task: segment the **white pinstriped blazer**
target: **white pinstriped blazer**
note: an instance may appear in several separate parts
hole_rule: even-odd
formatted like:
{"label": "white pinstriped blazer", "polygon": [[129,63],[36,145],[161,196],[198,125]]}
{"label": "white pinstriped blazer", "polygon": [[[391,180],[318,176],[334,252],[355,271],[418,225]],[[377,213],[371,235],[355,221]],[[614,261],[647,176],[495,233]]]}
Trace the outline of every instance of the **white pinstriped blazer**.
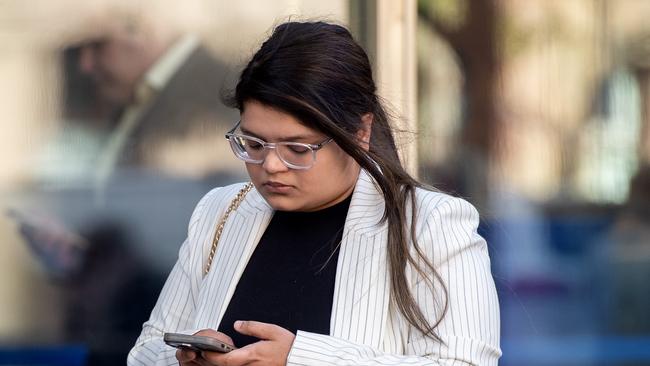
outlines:
{"label": "white pinstriped blazer", "polygon": [[[499,344],[500,324],[498,302],[485,241],[476,232],[479,220],[477,211],[466,201],[443,194],[417,189],[418,217],[416,231],[419,244],[432,261],[447,286],[449,310],[436,330],[444,343],[427,338],[410,326],[390,303],[388,270],[386,262],[387,224],[377,225],[384,212],[384,200],[368,173],[362,170],[353,194],[343,233],[336,276],[329,336],[298,331],[287,361],[288,365],[497,365],[501,353]],[[203,271],[216,225],[242,184],[213,189],[198,204],[190,220],[188,237],[179,252],[179,257],[142,332],[128,358],[127,365],[177,365],[174,349],[165,345],[161,339],[164,332],[181,332],[190,334],[205,328],[217,329],[247,263],[272,217],[273,210],[254,188],[227,221],[209,274],[203,279]],[[407,269],[412,291],[427,318],[432,322],[440,317],[443,289],[438,289],[434,295],[415,272]]]}

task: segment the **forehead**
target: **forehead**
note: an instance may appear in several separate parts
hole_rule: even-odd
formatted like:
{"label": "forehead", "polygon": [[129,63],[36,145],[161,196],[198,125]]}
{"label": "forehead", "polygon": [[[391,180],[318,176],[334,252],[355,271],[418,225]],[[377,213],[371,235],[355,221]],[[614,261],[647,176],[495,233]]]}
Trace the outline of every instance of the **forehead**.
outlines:
{"label": "forehead", "polygon": [[241,115],[241,122],[240,127],[242,131],[251,133],[266,140],[282,140],[292,138],[301,139],[319,138],[325,136],[318,131],[305,125],[297,118],[287,113],[280,110],[263,104],[256,101],[248,101],[244,103],[244,109]]}

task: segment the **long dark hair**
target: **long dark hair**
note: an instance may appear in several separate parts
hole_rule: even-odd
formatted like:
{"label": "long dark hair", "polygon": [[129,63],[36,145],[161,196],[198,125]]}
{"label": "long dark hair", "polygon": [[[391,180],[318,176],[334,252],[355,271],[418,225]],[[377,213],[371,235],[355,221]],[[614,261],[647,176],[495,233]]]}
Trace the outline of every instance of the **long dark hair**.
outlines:
{"label": "long dark hair", "polygon": [[[447,304],[446,291],[440,277],[415,241],[416,204],[415,189],[422,186],[405,171],[399,159],[393,134],[386,111],[377,95],[370,62],[364,50],[356,43],[348,30],[342,26],[321,22],[287,22],[276,27],[269,39],[265,41],[241,73],[234,95],[230,97],[229,104],[243,112],[245,102],[254,100],[291,114],[305,124],[333,138],[341,148],[374,178],[385,199],[385,210],[382,222],[388,221],[388,234],[387,253],[390,270],[391,301],[411,324],[424,334],[439,340],[434,330],[446,312]],[[432,324],[428,322],[409,289],[406,273],[407,264],[411,265],[433,290],[436,280],[443,287],[445,296],[442,316]],[[358,142],[355,134],[361,128],[362,116],[369,113],[373,116],[369,151],[364,150]],[[407,226],[407,214],[412,216],[411,226]],[[411,202],[411,212],[407,213],[409,201]]]}

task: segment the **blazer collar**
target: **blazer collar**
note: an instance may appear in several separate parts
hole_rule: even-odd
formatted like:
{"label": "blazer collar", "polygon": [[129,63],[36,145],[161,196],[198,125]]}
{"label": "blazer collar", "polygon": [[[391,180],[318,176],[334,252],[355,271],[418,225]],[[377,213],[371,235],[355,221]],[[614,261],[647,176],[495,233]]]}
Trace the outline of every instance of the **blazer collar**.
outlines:
{"label": "blazer collar", "polygon": [[255,215],[259,213],[273,213],[273,209],[254,186],[253,189],[247,194],[245,198],[242,202],[236,211],[244,216],[248,216]]}
{"label": "blazer collar", "polygon": [[387,235],[387,222],[381,222],[385,209],[385,202],[374,180],[366,171],[362,170],[353,194],[344,229],[339,256],[330,325],[330,334],[357,343],[380,348],[383,342],[388,316],[389,298],[389,280],[386,259]]}
{"label": "blazer collar", "polygon": [[346,220],[345,229],[348,233],[357,232],[355,233],[370,235],[384,229],[384,225],[379,224],[385,212],[385,201],[374,179],[365,170],[361,170],[352,197],[350,206]]}

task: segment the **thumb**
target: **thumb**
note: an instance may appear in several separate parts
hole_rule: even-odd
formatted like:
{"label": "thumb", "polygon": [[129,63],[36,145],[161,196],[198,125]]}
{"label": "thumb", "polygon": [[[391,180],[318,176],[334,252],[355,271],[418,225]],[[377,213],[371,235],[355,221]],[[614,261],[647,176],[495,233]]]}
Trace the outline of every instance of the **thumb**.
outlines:
{"label": "thumb", "polygon": [[177,350],[175,355],[177,360],[181,364],[196,360],[197,359],[197,355],[195,351],[189,349],[185,349],[181,348]]}
{"label": "thumb", "polygon": [[284,335],[291,334],[291,332],[277,325],[254,321],[236,321],[234,324],[234,329],[238,332],[242,334],[252,336],[264,340],[271,340],[276,339]]}

